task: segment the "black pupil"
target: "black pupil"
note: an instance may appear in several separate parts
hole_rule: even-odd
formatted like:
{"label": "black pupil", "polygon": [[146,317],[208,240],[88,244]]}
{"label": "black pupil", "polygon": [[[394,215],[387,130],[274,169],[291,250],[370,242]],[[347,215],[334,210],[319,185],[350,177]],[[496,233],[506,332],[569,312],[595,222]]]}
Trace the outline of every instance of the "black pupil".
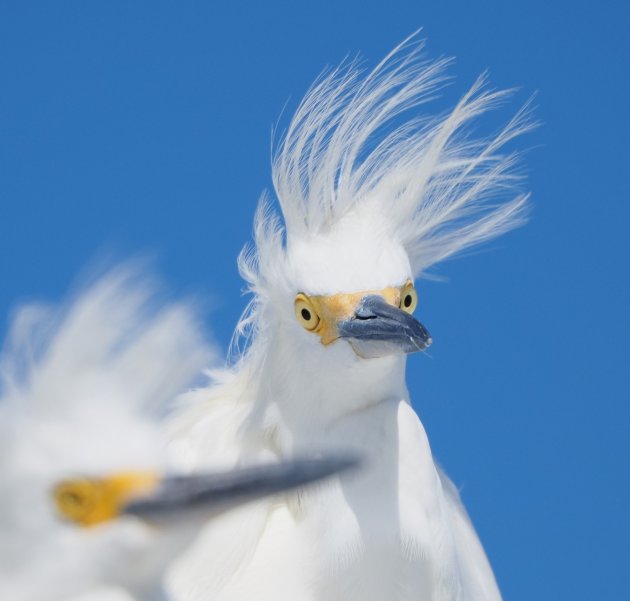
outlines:
{"label": "black pupil", "polygon": [[412,299],[411,295],[406,295],[404,299],[404,305],[406,308],[410,307],[412,303]]}
{"label": "black pupil", "polygon": [[304,307],[301,311],[301,314],[304,320],[309,321],[310,321],[311,317],[311,314],[309,310],[305,308]]}
{"label": "black pupil", "polygon": [[70,504],[75,505],[82,505],[84,501],[84,498],[79,494],[75,492],[66,492],[65,495],[65,501]]}

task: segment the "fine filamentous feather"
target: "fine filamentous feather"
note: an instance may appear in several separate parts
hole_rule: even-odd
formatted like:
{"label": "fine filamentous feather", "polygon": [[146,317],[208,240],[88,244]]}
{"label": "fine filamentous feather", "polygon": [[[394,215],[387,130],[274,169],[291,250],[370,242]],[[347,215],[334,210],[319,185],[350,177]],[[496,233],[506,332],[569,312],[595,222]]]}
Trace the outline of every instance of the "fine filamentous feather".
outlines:
{"label": "fine filamentous feather", "polygon": [[532,127],[527,104],[497,135],[487,139],[473,139],[469,130],[471,122],[506,99],[510,92],[488,90],[483,75],[449,114],[437,118],[419,117],[404,119],[411,109],[419,109],[430,103],[447,80],[445,72],[450,60],[430,61],[421,56],[423,45],[410,38],[399,46],[364,78],[355,62],[324,75],[315,83],[299,106],[282,140],[273,162],[273,178],[276,193],[281,206],[288,236],[304,237],[329,228],[351,210],[370,203],[383,204],[380,214],[391,221],[391,226],[406,247],[416,274],[462,249],[489,239],[521,223],[527,195],[512,193],[518,180],[513,171],[517,155],[500,153],[505,144]]}
{"label": "fine filamentous feather", "polygon": [[141,266],[129,264],[111,270],[58,308],[39,305],[24,306],[16,313],[0,361],[0,598],[16,601],[61,600],[78,591],[103,582],[104,575],[135,545],[142,549],[143,532],[139,525],[123,524],[86,532],[61,521],[55,513],[51,497],[51,485],[60,478],[106,474],[118,470],[165,468],[165,437],[160,422],[174,396],[186,390],[210,359],[212,353],[200,335],[201,328],[190,305],[182,302],[159,303],[155,282],[145,276]]}

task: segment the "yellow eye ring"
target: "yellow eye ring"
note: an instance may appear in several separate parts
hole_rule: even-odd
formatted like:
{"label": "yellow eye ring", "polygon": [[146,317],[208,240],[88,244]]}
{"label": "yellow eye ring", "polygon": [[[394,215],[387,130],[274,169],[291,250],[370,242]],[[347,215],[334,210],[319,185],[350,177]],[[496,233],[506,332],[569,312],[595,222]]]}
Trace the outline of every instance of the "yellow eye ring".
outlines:
{"label": "yellow eye ring", "polygon": [[309,299],[306,295],[299,293],[295,299],[295,315],[297,320],[303,328],[308,331],[312,331],[316,329],[320,322],[320,318]]}
{"label": "yellow eye ring", "polygon": [[64,481],[57,485],[54,490],[54,499],[59,513],[68,519],[78,522],[84,522],[88,520],[90,514],[96,507],[100,499],[100,495],[98,487],[91,480],[75,480],[71,481]]}
{"label": "yellow eye ring", "polygon": [[417,306],[418,302],[418,296],[413,284],[409,282],[402,288],[401,293],[400,308],[404,311],[410,314],[413,313]]}

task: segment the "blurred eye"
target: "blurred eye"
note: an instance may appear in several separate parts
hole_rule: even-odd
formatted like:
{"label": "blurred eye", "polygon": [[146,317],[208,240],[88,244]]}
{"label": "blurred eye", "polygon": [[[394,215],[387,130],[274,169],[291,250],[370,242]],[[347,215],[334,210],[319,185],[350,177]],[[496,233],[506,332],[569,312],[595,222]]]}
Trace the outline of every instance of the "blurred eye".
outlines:
{"label": "blurred eye", "polygon": [[307,296],[303,294],[297,294],[295,301],[295,316],[299,323],[308,331],[313,331],[318,326],[320,319],[311,302]]}
{"label": "blurred eye", "polygon": [[87,523],[91,512],[95,509],[99,501],[100,495],[98,487],[93,481],[76,479],[64,481],[58,484],[54,489],[53,494],[56,506],[61,516],[69,520],[81,523]]}
{"label": "blurred eye", "polygon": [[416,307],[417,307],[418,299],[417,293],[412,283],[410,282],[403,287],[401,291],[401,295],[400,308],[406,312],[412,314]]}

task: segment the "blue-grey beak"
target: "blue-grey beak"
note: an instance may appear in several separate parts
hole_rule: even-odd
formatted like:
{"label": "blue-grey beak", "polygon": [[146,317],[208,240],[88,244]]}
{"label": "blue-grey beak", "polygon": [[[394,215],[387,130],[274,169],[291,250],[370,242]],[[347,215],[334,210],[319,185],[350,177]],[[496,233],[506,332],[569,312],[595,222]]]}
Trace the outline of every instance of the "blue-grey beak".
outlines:
{"label": "blue-grey beak", "polygon": [[348,339],[353,348],[358,355],[365,358],[372,358],[392,354],[403,354],[426,350],[432,341],[427,329],[410,314],[389,304],[381,295],[368,295],[361,300],[353,316],[339,323],[338,330],[340,337]]}
{"label": "blue-grey beak", "polygon": [[249,501],[308,484],[357,467],[361,464],[358,456],[345,455],[318,457],[306,457],[253,466],[242,467],[226,472],[168,476],[162,479],[158,489],[149,496],[130,502],[124,509],[125,514],[137,515],[143,519],[156,520],[171,520],[180,514],[185,516],[191,512],[209,512],[227,509]]}

